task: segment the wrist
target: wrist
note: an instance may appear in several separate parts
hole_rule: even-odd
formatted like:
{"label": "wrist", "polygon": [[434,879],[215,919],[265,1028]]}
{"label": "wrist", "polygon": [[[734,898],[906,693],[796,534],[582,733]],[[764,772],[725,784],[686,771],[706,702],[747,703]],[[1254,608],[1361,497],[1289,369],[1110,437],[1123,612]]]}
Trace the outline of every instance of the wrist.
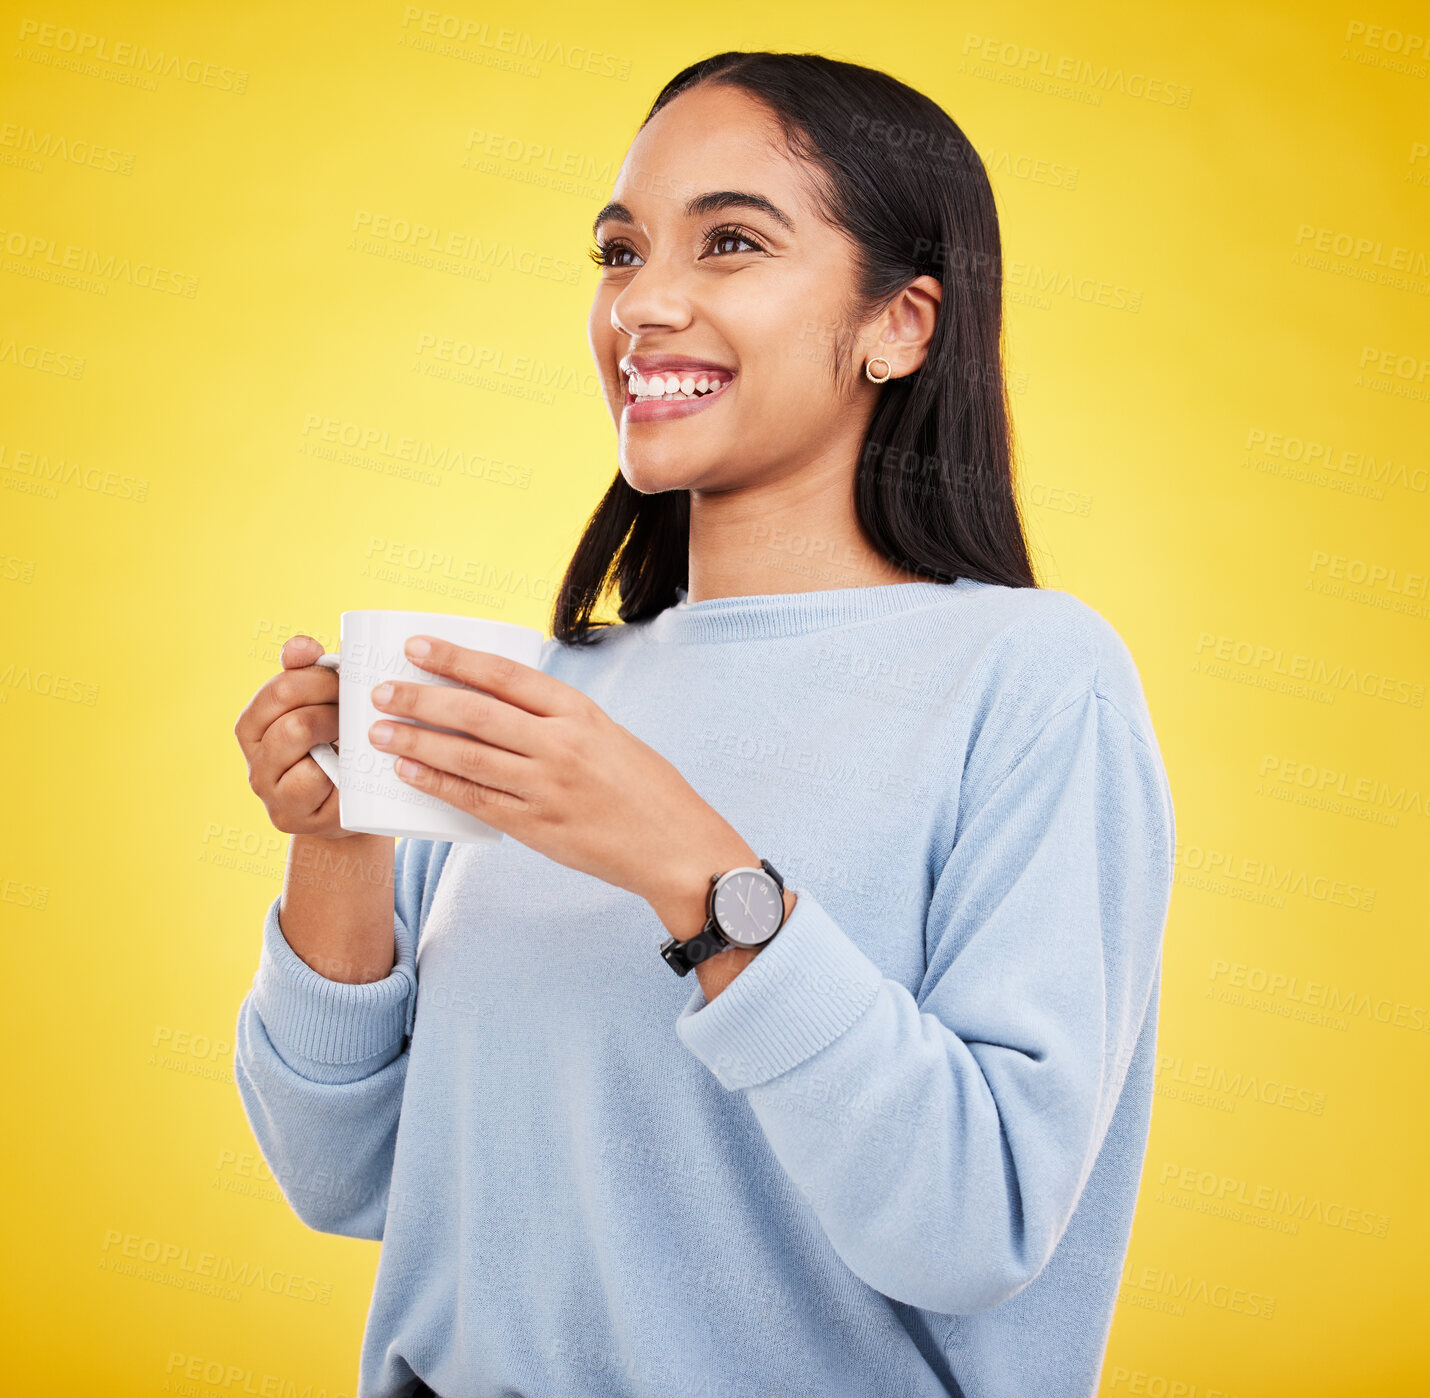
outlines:
{"label": "wrist", "polygon": [[310,843],[316,848],[330,847],[343,842],[349,850],[370,848],[381,849],[386,844],[391,844],[395,847],[395,837],[379,835],[360,831],[346,831],[339,827],[326,834],[298,832],[291,835],[292,843]]}
{"label": "wrist", "polygon": [[671,936],[682,942],[698,935],[704,926],[708,915],[708,898],[712,876],[737,867],[759,867],[759,857],[746,841],[736,835],[733,839],[703,845],[698,854],[684,859],[668,868],[660,885],[645,894],[645,898]]}

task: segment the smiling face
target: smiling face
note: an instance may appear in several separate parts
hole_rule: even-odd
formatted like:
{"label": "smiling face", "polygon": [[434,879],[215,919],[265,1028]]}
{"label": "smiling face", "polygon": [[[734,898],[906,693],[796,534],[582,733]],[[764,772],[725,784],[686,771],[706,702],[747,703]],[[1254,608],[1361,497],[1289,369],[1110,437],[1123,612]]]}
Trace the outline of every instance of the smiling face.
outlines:
{"label": "smiling face", "polygon": [[[588,324],[588,339],[618,431],[620,471],[643,494],[680,489],[719,491],[785,478],[816,462],[852,464],[873,408],[877,389],[862,378],[863,355],[881,351],[846,332],[855,276],[852,244],[817,213],[808,169],[787,151],[780,127],[766,108],[740,89],[705,84],[676,97],[643,127],[629,150],[594,236],[605,260]],[[694,393],[665,401],[634,402],[627,370],[636,373],[640,395]],[[842,388],[834,379],[834,355],[847,359]]]}

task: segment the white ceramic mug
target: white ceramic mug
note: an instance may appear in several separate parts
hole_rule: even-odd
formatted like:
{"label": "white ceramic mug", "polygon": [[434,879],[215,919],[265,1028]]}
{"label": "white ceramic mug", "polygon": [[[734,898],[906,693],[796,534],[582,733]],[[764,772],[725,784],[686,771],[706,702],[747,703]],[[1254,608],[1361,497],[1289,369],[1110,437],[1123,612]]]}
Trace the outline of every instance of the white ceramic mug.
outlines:
{"label": "white ceramic mug", "polygon": [[502,832],[462,810],[403,781],[394,771],[395,755],[373,748],[368,736],[371,726],[380,719],[451,733],[457,730],[381,712],[372,703],[372,690],[383,681],[410,682],[463,689],[469,686],[417,667],[405,656],[405,642],[413,635],[426,634],[466,648],[500,654],[536,669],[546,640],[540,631],[523,625],[455,614],[372,609],[341,613],[339,653],[323,655],[314,663],[339,672],[339,734],[337,751],[329,742],[316,745],[309,752],[339,791],[340,826],[346,831],[449,842],[494,843],[502,839]]}

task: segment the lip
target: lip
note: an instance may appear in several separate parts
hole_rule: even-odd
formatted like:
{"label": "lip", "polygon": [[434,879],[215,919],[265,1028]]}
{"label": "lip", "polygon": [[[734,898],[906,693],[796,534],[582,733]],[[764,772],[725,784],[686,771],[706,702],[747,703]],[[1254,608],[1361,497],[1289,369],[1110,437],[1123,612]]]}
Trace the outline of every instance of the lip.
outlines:
{"label": "lip", "polygon": [[646,379],[655,374],[669,372],[681,373],[685,371],[696,373],[715,371],[733,378],[735,371],[720,363],[672,353],[643,353],[626,356],[619,361],[618,368],[626,378],[633,372]]}
{"label": "lip", "polygon": [[[690,357],[671,354],[642,354],[625,357],[619,364],[625,386],[623,420],[635,422],[663,421],[692,415],[703,411],[725,395],[734,384],[736,372],[723,365]],[[694,374],[717,372],[726,379],[722,388],[688,400],[637,403],[629,390],[629,376],[633,372],[644,378],[663,373]]]}

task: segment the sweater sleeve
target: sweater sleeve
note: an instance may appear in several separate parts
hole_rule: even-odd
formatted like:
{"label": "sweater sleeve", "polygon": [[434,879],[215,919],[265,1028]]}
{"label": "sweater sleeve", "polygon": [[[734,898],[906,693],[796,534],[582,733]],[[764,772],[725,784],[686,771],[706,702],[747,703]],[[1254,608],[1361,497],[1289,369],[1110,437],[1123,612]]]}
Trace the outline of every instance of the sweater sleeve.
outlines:
{"label": "sweater sleeve", "polygon": [[267,909],[257,973],[238,1014],[234,1063],[235,1080],[245,1113],[264,1157],[292,1210],[314,1230],[376,1240],[382,1237],[416,1001],[416,946],[450,844],[402,839],[396,845],[394,871],[395,964],[387,978],[362,985],[331,981],[310,968],[288,945],[280,926],[278,897]]}
{"label": "sweater sleeve", "polygon": [[[1110,1122],[1152,994],[1171,889],[1173,814],[1160,757],[1111,702],[1091,687],[1046,719],[1008,770],[958,818],[957,836],[932,889],[925,936],[927,968],[916,994],[882,973],[809,891],[796,887],[797,903],[781,933],[710,1003],[698,987],[676,1021],[677,1035],[727,1089],[743,1092],[776,1157],[815,1212],[834,1249],[861,1280],[895,1300],[947,1315],[979,1312],[1010,1298],[1039,1275],[1065,1231]],[[859,928],[864,944],[877,943],[878,928]]]}

